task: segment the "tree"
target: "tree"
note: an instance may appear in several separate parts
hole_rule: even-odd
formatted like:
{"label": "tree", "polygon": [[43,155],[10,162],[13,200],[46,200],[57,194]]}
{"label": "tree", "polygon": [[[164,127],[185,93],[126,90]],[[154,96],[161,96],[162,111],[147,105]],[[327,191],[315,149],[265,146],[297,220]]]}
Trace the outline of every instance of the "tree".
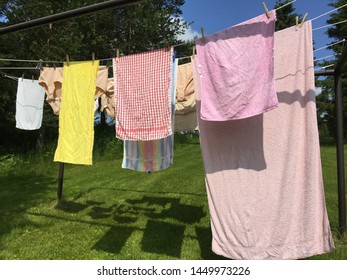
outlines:
{"label": "tree", "polygon": [[[97,59],[114,57],[117,49],[124,55],[161,48],[166,45],[179,43],[176,39],[177,35],[184,32],[187,24],[178,17],[182,14],[181,7],[186,0],[147,0],[139,4],[127,7],[104,11],[93,15],[88,15],[19,32],[2,35],[0,43],[0,57],[27,59],[41,59],[49,61],[63,61],[67,53],[71,60],[90,60],[94,52]],[[0,26],[11,25],[93,4],[104,0],[72,0],[62,1],[48,0],[44,1],[36,0],[3,0],[0,4]],[[6,124],[1,123],[2,134],[19,135],[19,131],[14,129],[15,99],[16,88],[14,83],[0,77],[0,119],[7,120]],[[43,129],[48,128],[56,135],[58,121],[56,117],[51,114],[48,106],[45,106]],[[35,70],[24,72],[25,76],[38,78],[39,73]],[[23,64],[0,62],[0,66],[23,66]],[[10,72],[17,76],[21,76],[22,72]],[[34,138],[39,136],[34,134]]]}
{"label": "tree", "polygon": [[[277,22],[276,23],[276,31],[284,29],[290,27],[294,25],[296,21],[296,16],[298,16],[300,21],[301,20],[301,16],[300,16],[296,13],[294,13],[295,9],[292,3],[276,11]],[[277,0],[275,4],[274,10],[280,7],[291,1],[287,0]]]}
{"label": "tree", "polygon": [[[320,126],[322,127],[326,126],[331,136],[335,137],[336,133],[335,101],[334,81],[332,77],[329,77],[325,79],[318,81],[317,84],[318,86],[322,87],[322,93],[316,98],[317,100],[318,113],[320,118],[319,121]],[[334,40],[330,43],[329,44],[340,41],[346,38],[347,30],[346,24],[341,24],[339,25],[335,25],[327,29],[327,35]],[[332,24],[346,19],[347,15],[347,7],[339,10],[331,14],[329,19],[327,21],[328,24]],[[341,44],[337,44],[329,48],[335,52],[335,56],[338,60],[343,47]],[[343,5],[347,4],[347,0],[337,0],[329,5],[335,8],[341,7]],[[330,64],[334,64],[338,61],[335,59],[330,60],[325,60],[318,65],[322,66]],[[343,106],[344,110],[344,121],[346,124],[347,118],[347,101],[345,97]],[[345,94],[347,90],[347,85],[346,81],[343,81],[342,88],[342,92]],[[346,65],[343,69],[343,74],[346,75],[347,71]],[[347,134],[346,129],[344,133],[345,137]]]}

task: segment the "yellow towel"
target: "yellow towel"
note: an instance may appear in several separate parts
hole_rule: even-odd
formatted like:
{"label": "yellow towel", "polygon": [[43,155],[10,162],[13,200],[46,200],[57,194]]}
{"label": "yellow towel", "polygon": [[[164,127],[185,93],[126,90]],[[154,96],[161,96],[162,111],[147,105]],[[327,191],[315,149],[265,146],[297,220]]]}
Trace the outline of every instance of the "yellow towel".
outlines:
{"label": "yellow towel", "polygon": [[62,99],[59,120],[59,133],[58,146],[54,157],[54,161],[76,164],[81,164],[92,165],[92,153],[94,137],[94,129],[93,125],[94,115],[94,99],[96,83],[96,77],[99,65],[99,61],[88,61],[86,62],[72,62],[64,64],[62,92]]}

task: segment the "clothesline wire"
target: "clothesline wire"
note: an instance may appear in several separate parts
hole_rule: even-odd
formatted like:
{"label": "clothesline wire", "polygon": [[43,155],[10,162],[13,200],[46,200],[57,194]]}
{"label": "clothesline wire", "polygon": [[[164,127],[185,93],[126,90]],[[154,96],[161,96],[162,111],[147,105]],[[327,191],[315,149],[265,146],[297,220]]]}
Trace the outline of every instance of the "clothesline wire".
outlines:
{"label": "clothesline wire", "polygon": [[337,26],[335,25],[341,24],[347,22],[347,20],[345,20],[332,24],[327,25],[312,29],[312,31],[313,31],[325,28],[332,26]]}
{"label": "clothesline wire", "polygon": [[310,20],[313,21],[319,18],[329,14],[346,6],[347,6],[347,4],[345,4],[341,6],[325,13],[318,16]]}
{"label": "clothesline wire", "polygon": [[339,44],[346,41],[345,40],[345,39],[342,40],[329,45],[319,48],[314,50],[314,52],[325,49],[334,45]]}
{"label": "clothesline wire", "polygon": [[275,10],[276,11],[280,9],[285,7],[286,6],[291,4],[297,1],[298,0],[294,0],[294,1],[289,2],[273,10]]}
{"label": "clothesline wire", "polygon": [[36,69],[37,71],[37,68],[35,67],[0,67],[0,70],[32,70]]}
{"label": "clothesline wire", "polygon": [[[330,55],[323,57],[315,59],[314,62],[325,59],[327,58],[336,56],[336,54],[331,54],[333,55]],[[340,54],[341,53],[337,54],[340,55]]]}
{"label": "clothesline wire", "polygon": [[331,65],[322,66],[316,69],[317,70],[329,68],[335,66],[335,64],[329,64]]}
{"label": "clothesline wire", "polygon": [[36,60],[32,60],[18,59],[2,58],[0,58],[0,61],[5,61],[20,62],[32,62],[39,63],[37,62],[48,63],[63,63],[63,61],[50,61]]}

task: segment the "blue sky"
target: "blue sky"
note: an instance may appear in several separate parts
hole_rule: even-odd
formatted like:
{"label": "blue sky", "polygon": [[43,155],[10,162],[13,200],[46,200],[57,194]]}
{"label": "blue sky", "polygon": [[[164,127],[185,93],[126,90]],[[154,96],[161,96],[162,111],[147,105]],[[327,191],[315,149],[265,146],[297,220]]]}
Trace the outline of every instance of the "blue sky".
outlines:
{"label": "blue sky", "polygon": [[[183,18],[188,22],[194,22],[190,31],[196,34],[199,33],[202,26],[206,35],[219,31],[251,18],[259,15],[264,12],[263,6],[262,4],[263,0],[242,0],[238,1],[234,0],[186,0],[186,3],[182,6],[183,14]],[[312,19],[335,8],[327,5],[330,3],[336,1],[328,0],[298,0],[293,3],[297,13],[304,15],[307,11],[308,15],[307,20]],[[319,48],[331,43],[333,40],[326,35],[327,28],[313,31],[313,36],[315,43],[315,47]],[[315,28],[327,25],[326,20],[330,19],[328,15],[312,21],[313,28]],[[315,51],[315,57],[318,58],[331,54],[329,50]],[[269,10],[273,9],[276,0],[264,0]],[[347,10],[347,7],[343,8]]]}

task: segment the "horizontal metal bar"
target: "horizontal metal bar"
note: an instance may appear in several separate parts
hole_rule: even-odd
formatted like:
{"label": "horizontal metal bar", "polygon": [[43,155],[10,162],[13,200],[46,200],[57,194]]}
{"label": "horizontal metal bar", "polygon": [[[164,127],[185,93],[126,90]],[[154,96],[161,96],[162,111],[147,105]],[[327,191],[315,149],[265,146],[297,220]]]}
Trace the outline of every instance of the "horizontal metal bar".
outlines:
{"label": "horizontal metal bar", "polygon": [[334,70],[325,70],[327,71],[315,72],[314,75],[317,76],[333,76],[335,72]]}
{"label": "horizontal metal bar", "polygon": [[76,9],[56,14],[40,18],[12,25],[0,28],[0,35],[17,31],[28,29],[47,24],[65,20],[85,15],[92,14],[108,9],[113,8],[118,8],[135,4],[145,0],[111,0]]}

